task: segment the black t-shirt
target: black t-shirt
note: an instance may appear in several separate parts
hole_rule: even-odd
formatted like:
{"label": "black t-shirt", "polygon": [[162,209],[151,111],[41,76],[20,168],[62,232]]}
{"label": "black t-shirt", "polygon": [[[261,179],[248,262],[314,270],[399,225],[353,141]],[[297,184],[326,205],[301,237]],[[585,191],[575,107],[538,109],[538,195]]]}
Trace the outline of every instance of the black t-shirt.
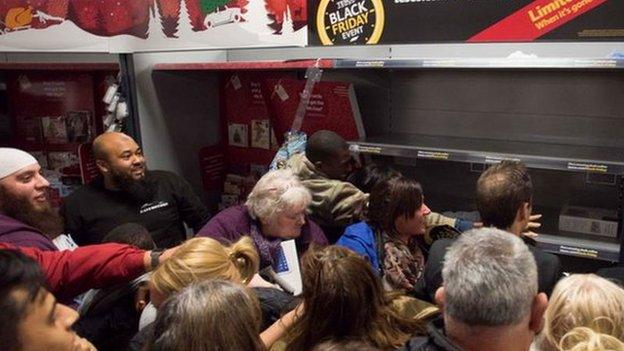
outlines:
{"label": "black t-shirt", "polygon": [[148,230],[159,248],[166,248],[174,246],[185,240],[185,232],[183,223],[197,231],[206,223],[209,218],[208,210],[194,193],[187,182],[175,174],[164,171],[148,171],[145,179],[154,184],[155,190],[152,199],[143,203],[138,202],[127,193],[119,191],[112,191],[105,188],[101,178],[78,189],[65,199],[61,208],[61,212],[65,220],[66,230],[79,245],[99,244],[102,239],[109,231],[122,224],[132,222],[141,224]]}
{"label": "black t-shirt", "polygon": [[[429,301],[433,301],[436,290],[443,284],[442,273],[445,253],[455,240],[452,239],[439,239],[433,243],[430,249],[424,272],[424,283]],[[560,259],[556,255],[542,251],[538,248],[529,245],[528,247],[535,259],[537,267],[538,279],[538,291],[543,292],[550,296],[555,285],[562,276]]]}
{"label": "black t-shirt", "polygon": [[401,348],[396,351],[460,351],[461,349],[450,340],[446,334],[444,328],[444,321],[442,316],[440,316],[427,324],[427,336],[417,336],[411,339]]}

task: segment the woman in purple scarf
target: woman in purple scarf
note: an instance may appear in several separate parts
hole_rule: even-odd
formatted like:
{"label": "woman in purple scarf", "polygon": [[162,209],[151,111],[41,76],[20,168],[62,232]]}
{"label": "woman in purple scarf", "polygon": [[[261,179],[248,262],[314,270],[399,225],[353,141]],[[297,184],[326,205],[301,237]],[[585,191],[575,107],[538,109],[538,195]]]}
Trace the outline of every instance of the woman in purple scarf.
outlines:
{"label": "woman in purple scarf", "polygon": [[249,195],[245,204],[230,207],[220,212],[207,223],[196,236],[206,236],[214,238],[224,243],[236,242],[239,238],[246,235],[251,237],[260,256],[260,269],[275,264],[278,258],[281,240],[295,239],[297,250],[300,256],[313,243],[317,245],[327,245],[328,241],[320,227],[308,218],[306,212],[311,200],[311,195],[309,191],[290,170],[276,170],[265,174],[257,183]]}

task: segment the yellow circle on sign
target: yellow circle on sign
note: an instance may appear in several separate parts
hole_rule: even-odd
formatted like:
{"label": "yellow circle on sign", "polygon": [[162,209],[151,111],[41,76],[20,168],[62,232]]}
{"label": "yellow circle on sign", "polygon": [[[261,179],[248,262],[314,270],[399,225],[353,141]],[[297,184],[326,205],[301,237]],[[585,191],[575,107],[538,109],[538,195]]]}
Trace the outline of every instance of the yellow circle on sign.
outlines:
{"label": "yellow circle on sign", "polygon": [[[377,44],[383,32],[384,26],[384,19],[385,15],[382,0],[368,0],[372,2],[376,14],[375,29],[366,44]],[[325,12],[329,3],[331,0],[321,0],[317,12],[317,32],[322,44],[325,45],[333,45],[333,42],[325,30]]]}

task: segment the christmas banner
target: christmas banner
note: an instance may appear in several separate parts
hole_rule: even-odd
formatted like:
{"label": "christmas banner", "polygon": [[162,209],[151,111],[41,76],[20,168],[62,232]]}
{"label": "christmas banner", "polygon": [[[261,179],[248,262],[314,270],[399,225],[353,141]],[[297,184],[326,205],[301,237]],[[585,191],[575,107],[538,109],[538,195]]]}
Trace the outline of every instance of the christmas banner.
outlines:
{"label": "christmas banner", "polygon": [[434,42],[519,42],[542,41],[622,41],[624,37],[624,1],[619,0],[347,0],[308,0],[309,14],[310,45],[402,44]]}
{"label": "christmas banner", "polygon": [[2,0],[0,4],[0,51],[69,51],[92,52],[129,52],[198,49],[280,46],[303,46],[307,44],[307,0],[73,0]]}

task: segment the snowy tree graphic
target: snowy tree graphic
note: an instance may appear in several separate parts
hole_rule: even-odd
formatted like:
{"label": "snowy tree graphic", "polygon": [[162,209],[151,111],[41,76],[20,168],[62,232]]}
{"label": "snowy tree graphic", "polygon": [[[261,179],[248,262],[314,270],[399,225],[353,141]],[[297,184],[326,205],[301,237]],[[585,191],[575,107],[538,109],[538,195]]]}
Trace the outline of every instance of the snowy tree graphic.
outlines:
{"label": "snowy tree graphic", "polygon": [[272,32],[270,25],[270,20],[267,14],[264,0],[251,0],[247,5],[247,11],[245,15],[246,22],[241,25],[246,30],[253,33],[261,34],[271,34]]}
{"label": "snowy tree graphic", "polygon": [[182,37],[187,36],[193,33],[193,29],[186,2],[185,0],[180,0],[179,21],[178,30],[176,33],[176,37]]}
{"label": "snowy tree graphic", "polygon": [[163,30],[163,26],[161,24],[159,20],[160,15],[158,14],[160,13],[158,5],[158,1],[154,0],[151,7],[149,12],[150,16],[148,24],[148,34],[150,38],[154,38],[158,39],[163,38],[167,38]]}
{"label": "snowy tree graphic", "polygon": [[288,5],[284,14],[283,21],[282,25],[281,34],[285,35],[294,33],[294,26],[291,13],[290,8]]}

